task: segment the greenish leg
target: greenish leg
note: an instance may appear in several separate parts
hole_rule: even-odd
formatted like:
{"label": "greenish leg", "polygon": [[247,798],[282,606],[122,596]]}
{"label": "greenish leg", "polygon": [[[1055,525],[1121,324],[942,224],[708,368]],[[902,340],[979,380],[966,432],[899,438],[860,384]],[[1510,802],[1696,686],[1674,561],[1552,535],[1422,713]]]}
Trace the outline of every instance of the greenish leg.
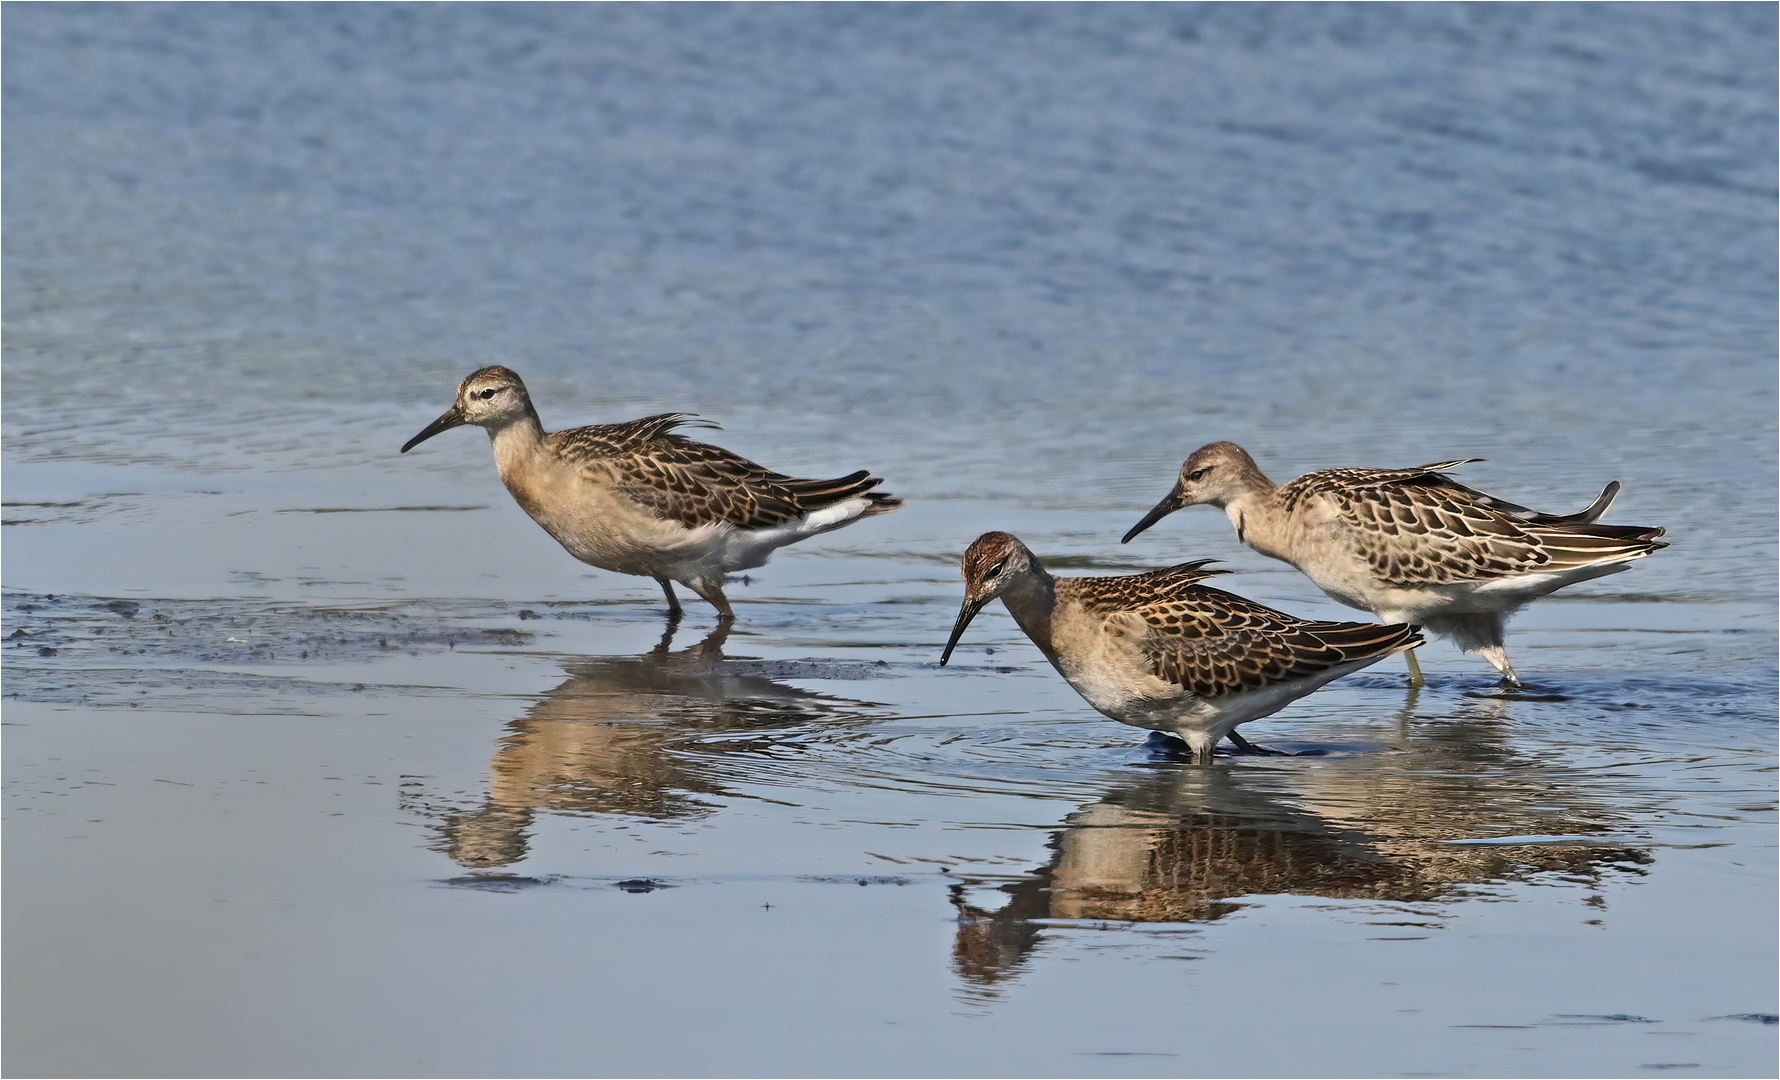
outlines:
{"label": "greenish leg", "polygon": [[1416,649],[1412,648],[1404,652],[1409,672],[1409,685],[1413,688],[1420,688],[1425,686],[1425,680],[1414,650]]}

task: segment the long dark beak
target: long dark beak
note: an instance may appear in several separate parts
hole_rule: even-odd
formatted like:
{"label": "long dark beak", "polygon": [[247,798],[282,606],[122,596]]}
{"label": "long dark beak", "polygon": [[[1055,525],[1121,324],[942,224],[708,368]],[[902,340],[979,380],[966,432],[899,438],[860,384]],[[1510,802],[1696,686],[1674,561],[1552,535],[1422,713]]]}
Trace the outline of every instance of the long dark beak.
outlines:
{"label": "long dark beak", "polygon": [[973,601],[967,598],[963,604],[951,634],[940,659],[940,666],[945,666],[965,629],[976,615],[993,598],[985,598]]}
{"label": "long dark beak", "polygon": [[1120,543],[1126,543],[1171,513],[1183,507],[1178,486],[1166,496],[1123,536]]}
{"label": "long dark beak", "polygon": [[442,432],[462,425],[466,422],[459,407],[455,405],[444,413],[401,447],[401,453],[405,453],[421,443]]}

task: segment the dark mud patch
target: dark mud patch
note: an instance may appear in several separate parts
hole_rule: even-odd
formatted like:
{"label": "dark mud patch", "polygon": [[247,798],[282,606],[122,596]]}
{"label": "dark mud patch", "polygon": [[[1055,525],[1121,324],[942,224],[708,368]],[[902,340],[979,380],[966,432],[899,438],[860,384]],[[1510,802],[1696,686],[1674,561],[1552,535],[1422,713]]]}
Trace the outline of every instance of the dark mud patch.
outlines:
{"label": "dark mud patch", "polygon": [[527,875],[512,873],[491,872],[466,874],[433,882],[433,887],[458,889],[501,894],[519,893],[547,887],[564,887],[585,889],[614,888],[627,893],[642,894],[679,887],[677,883],[659,878],[632,878],[614,881],[601,879],[579,878],[563,875]]}
{"label": "dark mud patch", "polygon": [[368,660],[393,652],[413,653],[464,648],[511,648],[531,644],[534,633],[516,628],[476,624],[511,618],[503,608],[485,604],[456,606],[441,602],[325,607],[251,600],[145,600],[8,592],[3,597],[7,649],[56,648],[64,658],[77,661],[132,656],[208,664],[350,663]]}
{"label": "dark mud patch", "polygon": [[1741,1013],[1710,1017],[1706,1019],[1711,1020],[1728,1020],[1767,1025],[1780,1025],[1780,1014],[1770,1013]]}
{"label": "dark mud patch", "polygon": [[1502,689],[1487,691],[1467,691],[1463,695],[1468,698],[1533,703],[1562,703],[1572,700],[1570,696],[1554,693],[1544,693],[1523,688],[1522,690]]}
{"label": "dark mud patch", "polygon": [[1654,1024],[1662,1021],[1631,1014],[1558,1014],[1549,1020],[1542,1022],[1547,1026],[1584,1026],[1606,1024]]}
{"label": "dark mud patch", "polygon": [[140,698],[164,699],[169,692],[212,697],[207,712],[237,693],[254,695],[254,711],[264,711],[278,695],[363,692],[364,684],[319,682],[296,675],[267,674],[266,668],[364,663],[384,656],[469,649],[483,651],[523,647],[534,642],[533,632],[488,623],[511,618],[501,606],[439,603],[323,607],[238,599],[193,601],[119,598],[9,591],[0,597],[6,630],[0,641],[8,699],[62,703],[140,705]]}
{"label": "dark mud patch", "polygon": [[497,893],[516,893],[553,884],[558,880],[555,875],[535,876],[496,873],[492,874],[468,874],[437,881],[433,884],[438,887]]}
{"label": "dark mud patch", "polygon": [[612,883],[615,888],[628,893],[637,894],[643,894],[667,888],[678,887],[671,883],[654,879],[643,878],[621,880]]}
{"label": "dark mud patch", "polygon": [[860,681],[895,677],[903,673],[887,661],[857,661],[819,658],[769,661],[746,658],[736,658],[725,661],[725,668],[739,674],[745,674],[771,680],[811,680]]}
{"label": "dark mud patch", "polygon": [[459,693],[449,688],[407,685],[371,684],[191,667],[48,666],[31,657],[31,662],[9,658],[6,667],[5,699],[48,704],[120,708],[144,708],[216,715],[334,715],[322,701],[366,694],[396,694],[406,697]]}

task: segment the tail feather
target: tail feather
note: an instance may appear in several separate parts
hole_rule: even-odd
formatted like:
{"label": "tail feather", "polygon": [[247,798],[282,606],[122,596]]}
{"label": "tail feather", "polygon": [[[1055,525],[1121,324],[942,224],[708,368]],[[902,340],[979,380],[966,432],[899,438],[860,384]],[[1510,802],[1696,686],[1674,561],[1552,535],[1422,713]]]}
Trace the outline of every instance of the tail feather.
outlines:
{"label": "tail feather", "polygon": [[863,497],[869,504],[864,515],[887,512],[900,506],[902,501],[886,493],[872,490],[882,483],[882,478],[873,476],[866,470],[859,470],[846,476],[824,480],[789,479],[779,483],[794,496],[799,507],[808,513],[846,500]]}
{"label": "tail feather", "polygon": [[900,508],[903,504],[903,500],[885,493],[875,492],[870,492],[865,496],[870,504],[862,516],[867,517],[892,511]]}
{"label": "tail feather", "polygon": [[1612,481],[1607,484],[1599,496],[1590,504],[1582,510],[1570,515],[1551,515],[1535,513],[1526,519],[1530,524],[1547,525],[1572,525],[1593,524],[1608,509],[1622,487],[1618,481]]}
{"label": "tail feather", "polygon": [[1659,538],[1667,531],[1660,527],[1620,526],[1580,523],[1536,529],[1543,551],[1550,556],[1555,567],[1576,567],[1605,563],[1626,561],[1648,555],[1670,545]]}
{"label": "tail feather", "polygon": [[1524,524],[1542,526],[1568,526],[1592,524],[1607,510],[1616,497],[1621,487],[1618,481],[1609,482],[1596,499],[1580,511],[1569,514],[1547,514],[1493,495],[1468,487],[1446,478],[1446,484],[1452,489],[1463,492],[1481,506],[1507,515]]}
{"label": "tail feather", "polygon": [[806,498],[820,498],[831,494],[841,498],[855,495],[880,483],[882,479],[871,476],[868,470],[862,469],[841,477],[830,479],[787,479],[780,482],[784,487]]}
{"label": "tail feather", "polygon": [[1424,641],[1419,627],[1401,623],[1388,624],[1341,622],[1321,622],[1312,624],[1305,629],[1327,646],[1340,651],[1348,660],[1377,659],[1421,645]]}

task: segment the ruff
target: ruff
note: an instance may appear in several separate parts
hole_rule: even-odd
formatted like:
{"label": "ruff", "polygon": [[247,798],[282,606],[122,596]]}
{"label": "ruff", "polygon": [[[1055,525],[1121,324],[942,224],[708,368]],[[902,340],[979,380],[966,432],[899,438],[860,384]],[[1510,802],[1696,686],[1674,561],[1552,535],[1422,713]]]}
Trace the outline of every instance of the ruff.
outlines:
{"label": "ruff", "polygon": [[[1412,623],[1453,640],[1462,650],[1479,653],[1501,673],[1505,685],[1521,685],[1504,649],[1505,619],[1521,606],[1565,586],[1627,569],[1630,563],[1664,547],[1663,528],[1595,524],[1620,489],[1611,482],[1590,506],[1569,515],[1544,514],[1467,487],[1444,474],[1475,459],[1460,459],[1406,469],[1335,469],[1310,473],[1282,485],[1274,486],[1239,445],[1220,441],[1200,448],[1187,459],[1171,492],[1124,536],[1125,543],[1174,510],[1205,503],[1225,510],[1241,541],[1263,554],[1293,564],[1333,599],[1391,622]],[[1410,653],[1412,682],[1421,685],[1419,667]]]}
{"label": "ruff", "polygon": [[672,618],[682,613],[671,582],[679,582],[713,605],[724,622],[734,618],[722,588],[723,576],[763,565],[775,549],[898,507],[901,501],[874,489],[882,481],[863,470],[831,480],[797,479],[773,472],[726,450],[674,433],[681,427],[717,427],[685,413],[660,414],[623,423],[591,426],[546,433],[517,373],[493,365],[470,374],[459,387],[455,405],[402,447],[402,453],[445,430],[468,424],[488,430],[501,479],[518,504],[575,558],[604,570],[654,578],[664,590]]}
{"label": "ruff", "polygon": [[964,554],[965,600],[940,662],[944,666],[971,619],[989,602],[999,597],[1021,628],[1072,687],[1094,708],[1110,718],[1141,728],[1178,733],[1203,761],[1226,735],[1244,749],[1249,746],[1234,730],[1239,725],[1271,714],[1333,680],[1421,643],[1421,636],[1411,626],[1302,620],[1199,582],[1217,572],[1198,562],[1131,576],[1096,578],[1055,578],[1017,538],[999,531],[981,535]]}

